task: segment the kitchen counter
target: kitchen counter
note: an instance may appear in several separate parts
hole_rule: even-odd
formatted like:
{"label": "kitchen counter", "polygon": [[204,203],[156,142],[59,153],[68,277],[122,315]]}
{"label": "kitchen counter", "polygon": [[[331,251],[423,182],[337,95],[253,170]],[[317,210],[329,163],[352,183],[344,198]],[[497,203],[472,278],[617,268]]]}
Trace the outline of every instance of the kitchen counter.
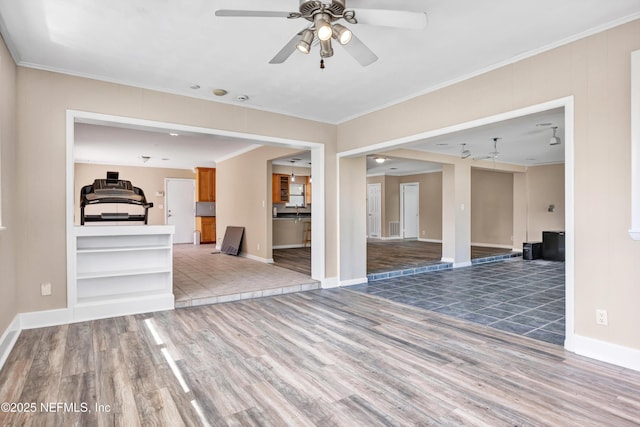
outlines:
{"label": "kitchen counter", "polygon": [[304,218],[309,219],[311,218],[311,213],[309,212],[301,212],[297,214],[295,212],[291,213],[287,212],[288,213],[278,213],[277,217],[273,217],[273,219],[294,219],[298,218],[300,219]]}
{"label": "kitchen counter", "polygon": [[305,227],[308,227],[311,222],[311,215],[296,217],[295,214],[291,217],[274,217],[273,220],[272,243],[274,249],[279,249],[300,247],[304,247]]}

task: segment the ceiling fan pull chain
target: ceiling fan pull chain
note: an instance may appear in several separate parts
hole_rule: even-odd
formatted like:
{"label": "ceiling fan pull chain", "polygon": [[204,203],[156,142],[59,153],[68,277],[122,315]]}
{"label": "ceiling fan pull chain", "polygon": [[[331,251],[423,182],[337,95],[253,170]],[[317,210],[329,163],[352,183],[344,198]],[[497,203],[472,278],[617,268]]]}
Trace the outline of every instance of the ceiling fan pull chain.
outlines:
{"label": "ceiling fan pull chain", "polygon": [[325,66],[324,61],[322,58],[320,62],[320,67],[321,69],[325,69]]}

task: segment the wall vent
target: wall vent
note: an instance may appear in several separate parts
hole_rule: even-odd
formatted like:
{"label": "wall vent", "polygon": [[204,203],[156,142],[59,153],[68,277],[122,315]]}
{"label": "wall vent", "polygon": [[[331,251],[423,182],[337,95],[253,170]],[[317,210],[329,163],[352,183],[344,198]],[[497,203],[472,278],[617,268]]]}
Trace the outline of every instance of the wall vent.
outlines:
{"label": "wall vent", "polygon": [[389,224],[389,237],[400,237],[400,222],[398,221],[390,221]]}

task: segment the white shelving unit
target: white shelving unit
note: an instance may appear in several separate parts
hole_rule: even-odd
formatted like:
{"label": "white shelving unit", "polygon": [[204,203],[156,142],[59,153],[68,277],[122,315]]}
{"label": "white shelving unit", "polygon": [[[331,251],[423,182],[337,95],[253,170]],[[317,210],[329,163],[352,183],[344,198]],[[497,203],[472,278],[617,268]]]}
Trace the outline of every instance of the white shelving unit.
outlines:
{"label": "white shelving unit", "polygon": [[73,320],[78,321],[163,310],[174,309],[172,257],[174,226],[126,225],[111,225],[109,226],[83,226],[75,227],[75,262],[72,280],[69,281],[68,294],[68,304],[73,312]]}

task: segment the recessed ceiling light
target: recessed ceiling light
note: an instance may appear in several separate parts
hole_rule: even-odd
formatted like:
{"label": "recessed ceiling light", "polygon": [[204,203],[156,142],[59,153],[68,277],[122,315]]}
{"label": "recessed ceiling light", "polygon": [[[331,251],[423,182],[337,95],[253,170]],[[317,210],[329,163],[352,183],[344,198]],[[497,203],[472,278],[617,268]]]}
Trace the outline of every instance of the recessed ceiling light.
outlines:
{"label": "recessed ceiling light", "polygon": [[397,170],[397,168],[395,167],[392,167],[388,169],[392,170]]}
{"label": "recessed ceiling light", "polygon": [[212,91],[214,95],[219,96],[224,96],[228,93],[225,89],[217,88]]}
{"label": "recessed ceiling light", "polygon": [[242,94],[244,95],[239,95],[235,98],[239,101],[243,102],[248,100],[250,96]]}
{"label": "recessed ceiling light", "polygon": [[169,158],[162,158],[163,161],[168,161],[171,159]]}
{"label": "recessed ceiling light", "polygon": [[201,86],[197,84],[193,84],[190,86],[190,90],[191,89],[195,90],[200,89]]}
{"label": "recessed ceiling light", "polygon": [[179,134],[174,132],[170,132],[172,133],[169,133],[169,135],[174,137],[179,136]]}

